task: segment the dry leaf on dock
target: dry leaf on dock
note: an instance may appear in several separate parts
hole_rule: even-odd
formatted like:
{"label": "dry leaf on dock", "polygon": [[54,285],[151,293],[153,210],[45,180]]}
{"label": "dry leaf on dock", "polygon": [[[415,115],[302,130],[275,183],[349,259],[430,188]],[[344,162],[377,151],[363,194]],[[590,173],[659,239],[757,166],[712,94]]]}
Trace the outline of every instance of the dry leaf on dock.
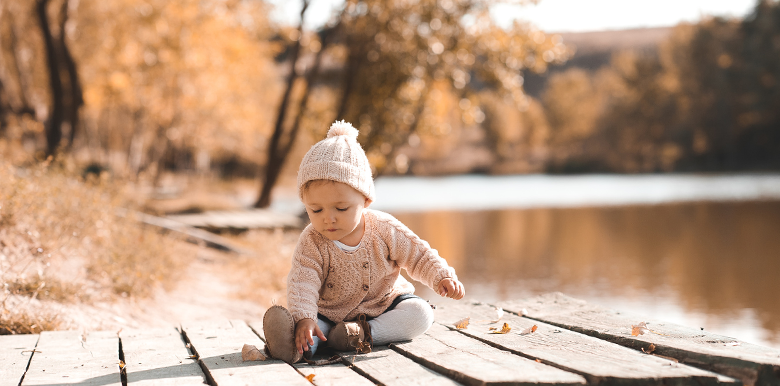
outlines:
{"label": "dry leaf on dock", "polygon": [[454,323],[455,328],[458,329],[466,329],[469,324],[470,318],[471,317],[467,317],[465,318],[460,320]]}
{"label": "dry leaf on dock", "polygon": [[505,334],[511,331],[511,327],[507,324],[509,323],[504,323],[500,331],[496,329],[492,331],[491,332],[491,333],[496,334]]}
{"label": "dry leaf on dock", "polygon": [[532,325],[534,326],[530,327],[523,331],[518,334],[520,335],[525,335],[533,333],[537,330],[538,326],[536,325]]}
{"label": "dry leaf on dock", "polygon": [[314,383],[313,380],[315,376],[315,374],[310,374],[305,377],[310,383]]}
{"label": "dry leaf on dock", "polygon": [[242,361],[265,361],[267,358],[255,345],[244,344],[242,348]]}
{"label": "dry leaf on dock", "polygon": [[643,348],[641,348],[642,351],[648,354],[650,354],[654,352],[655,350],[655,345],[651,343],[647,350],[646,350]]}
{"label": "dry leaf on dock", "polygon": [[632,325],[632,333],[631,331],[632,336],[638,336],[650,331],[645,322],[642,322],[637,325]]}

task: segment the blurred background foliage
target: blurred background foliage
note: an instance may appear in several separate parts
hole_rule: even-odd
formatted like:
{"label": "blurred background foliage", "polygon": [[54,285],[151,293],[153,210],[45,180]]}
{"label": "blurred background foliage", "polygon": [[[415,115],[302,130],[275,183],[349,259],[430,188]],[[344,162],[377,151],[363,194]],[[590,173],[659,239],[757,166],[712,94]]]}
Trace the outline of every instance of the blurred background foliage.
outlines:
{"label": "blurred background foliage", "polygon": [[[257,178],[262,186],[256,206],[269,205],[271,188],[286,174],[293,175],[299,158],[311,143],[322,138],[333,119],[352,121],[377,174],[428,175],[462,173],[731,171],[742,170],[777,170],[780,166],[780,5],[774,0],[761,0],[745,20],[711,18],[694,25],[678,25],[655,48],[614,50],[607,64],[596,67],[565,66],[582,54],[558,34],[546,34],[529,23],[516,22],[509,28],[498,27],[487,14],[492,0],[348,0],[318,32],[274,24],[268,17],[270,5],[258,0],[114,0],[4,0],[0,5],[0,154],[14,164],[32,164],[52,155],[68,156],[81,165],[96,165],[122,177],[158,182],[162,172],[194,173],[223,177]],[[526,80],[544,77],[544,88],[528,94]]]}

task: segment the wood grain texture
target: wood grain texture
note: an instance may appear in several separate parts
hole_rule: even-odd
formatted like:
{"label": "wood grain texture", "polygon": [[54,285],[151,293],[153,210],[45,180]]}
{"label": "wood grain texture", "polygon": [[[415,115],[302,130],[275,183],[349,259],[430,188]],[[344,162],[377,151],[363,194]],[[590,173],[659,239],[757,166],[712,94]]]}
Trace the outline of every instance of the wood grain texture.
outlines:
{"label": "wood grain texture", "polygon": [[198,385],[202,386],[205,382],[205,377],[197,361],[190,357],[190,353],[178,330],[170,328],[168,329],[134,330],[123,330],[120,334],[126,367],[127,382],[133,386],[156,385],[173,386]]}
{"label": "wood grain texture", "polygon": [[[725,336],[714,334],[694,328],[681,326],[660,321],[650,320],[622,312],[611,310],[557,293],[553,293],[526,300],[499,303],[504,309],[519,313],[526,308],[528,317],[638,350],[647,349],[652,342],[656,354],[675,358],[681,362],[727,375],[740,380],[747,385],[780,385],[780,350],[768,348],[744,342]],[[656,333],[647,333],[636,337],[631,335],[631,326],[644,321]]]}
{"label": "wood grain texture", "polygon": [[343,364],[336,364],[321,366],[313,366],[305,364],[296,364],[295,367],[304,377],[314,373],[313,384],[317,386],[340,386],[344,385],[365,386],[371,386],[375,384]]}
{"label": "wood grain texture", "polygon": [[433,371],[394,351],[384,346],[377,346],[370,354],[361,354],[341,353],[344,362],[352,366],[356,371],[374,381],[386,386],[404,385],[417,386],[444,386],[459,385],[459,383]]}
{"label": "wood grain texture", "polygon": [[0,386],[18,386],[26,370],[31,357],[38,341],[39,335],[4,335],[0,336]]}
{"label": "wood grain texture", "polygon": [[581,376],[552,367],[493,347],[438,324],[434,324],[427,333],[411,341],[391,344],[391,348],[438,372],[446,375],[464,384],[472,385],[582,385],[587,381]]}
{"label": "wood grain texture", "polygon": [[[692,385],[732,383],[736,382],[727,378],[721,378],[716,374],[636,351],[625,347],[551,325],[506,313],[499,323],[486,322],[496,317],[495,309],[486,305],[461,303],[457,305],[439,306],[435,312],[436,322],[446,326],[452,326],[455,321],[470,315],[472,322],[467,328],[457,332],[476,338],[496,347],[569,371],[582,375],[587,379],[589,384],[661,385],[663,384]],[[500,328],[505,321],[513,329],[507,334],[494,334],[489,332],[489,327]],[[534,325],[539,326],[535,333],[524,335],[518,334]]]}
{"label": "wood grain texture", "polygon": [[115,332],[107,332],[81,333],[77,331],[41,332],[36,350],[22,384],[24,386],[60,385],[77,384],[81,386],[96,386],[121,385],[119,369],[119,341]]}
{"label": "wood grain texture", "polygon": [[246,385],[289,385],[312,386],[309,382],[291,366],[279,360],[255,361],[243,362],[241,356],[241,349],[244,344],[255,345],[259,350],[264,350],[264,342],[242,321],[228,321],[223,322],[194,324],[184,324],[182,328],[199,358],[199,362],[211,381],[221,386]]}

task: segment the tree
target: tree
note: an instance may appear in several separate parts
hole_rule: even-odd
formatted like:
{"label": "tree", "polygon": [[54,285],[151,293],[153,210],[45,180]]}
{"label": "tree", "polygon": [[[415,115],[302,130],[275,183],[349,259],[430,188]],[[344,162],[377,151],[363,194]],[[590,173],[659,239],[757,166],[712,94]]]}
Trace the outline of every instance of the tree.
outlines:
{"label": "tree", "polygon": [[[50,113],[45,124],[47,144],[47,155],[53,155],[59,148],[63,133],[63,126],[67,125],[71,141],[75,136],[78,122],[79,110],[83,102],[76,65],[67,46],[65,28],[68,18],[68,0],[63,0],[60,6],[57,27],[58,36],[54,36],[49,18],[48,11],[50,0],[36,0],[36,11],[43,37],[50,89],[51,106]],[[67,77],[62,76],[64,71]]]}
{"label": "tree", "polygon": [[[418,2],[367,0],[347,0],[336,21],[336,27],[329,27],[327,48],[324,39],[318,58],[323,54],[340,61],[340,70],[335,74],[327,74],[328,78],[306,80],[307,91],[316,82],[336,85],[335,103],[331,106],[333,119],[351,121],[360,131],[360,140],[378,176],[393,164],[398,148],[409,141],[410,135],[431,134],[441,137],[446,130],[440,130],[443,116],[434,114],[431,91],[437,89],[437,101],[441,91],[454,94],[459,100],[483,89],[496,90],[519,106],[529,103],[522,91],[522,70],[544,71],[548,64],[563,61],[570,53],[560,40],[551,38],[529,25],[517,23],[507,30],[494,25],[488,14],[489,7],[499,1],[482,0],[446,1],[427,0]],[[257,206],[270,205],[271,179],[266,178]],[[482,114],[477,105],[462,114],[470,117]],[[273,168],[278,171],[285,158],[280,158]]]}

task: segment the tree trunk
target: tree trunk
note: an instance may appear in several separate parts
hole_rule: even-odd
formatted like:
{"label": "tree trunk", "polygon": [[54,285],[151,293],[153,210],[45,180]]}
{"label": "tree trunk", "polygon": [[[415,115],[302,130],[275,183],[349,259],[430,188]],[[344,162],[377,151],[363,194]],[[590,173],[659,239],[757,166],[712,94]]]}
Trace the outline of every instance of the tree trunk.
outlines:
{"label": "tree trunk", "polygon": [[65,118],[70,124],[69,140],[68,144],[72,147],[78,128],[80,107],[84,105],[83,95],[76,64],[68,48],[66,40],[65,25],[68,18],[68,11],[69,1],[65,0],[62,4],[61,12],[59,41],[61,54],[61,62],[67,71],[69,87],[69,99]]}
{"label": "tree trunk", "polygon": [[[292,49],[291,56],[290,72],[288,76],[286,88],[279,106],[273,134],[270,141],[267,152],[267,160],[260,195],[254,206],[257,208],[266,208],[270,206],[271,198],[271,192],[277,180],[284,162],[284,158],[283,153],[280,148],[280,142],[284,133],[284,122],[287,112],[287,108],[294,84],[297,77],[296,68],[301,46],[300,41],[303,35],[303,26],[304,16],[309,4],[309,0],[304,0],[302,9],[300,15],[299,37]],[[292,139],[286,142],[291,145]]]}
{"label": "tree trunk", "polygon": [[63,86],[60,76],[54,37],[51,32],[47,11],[47,6],[50,0],[37,0],[36,9],[45,45],[46,60],[49,78],[52,107],[48,118],[45,123],[45,128],[47,144],[46,155],[53,155],[57,150],[60,144],[62,137],[62,124],[64,120],[63,97]]}
{"label": "tree trunk", "polygon": [[[352,48],[348,58],[347,65],[344,72],[344,77],[342,89],[342,94],[336,116],[336,120],[344,120],[350,96],[352,92],[354,83],[354,79],[358,74],[359,68],[363,55],[363,50]],[[347,48],[351,45],[347,44]]]}

